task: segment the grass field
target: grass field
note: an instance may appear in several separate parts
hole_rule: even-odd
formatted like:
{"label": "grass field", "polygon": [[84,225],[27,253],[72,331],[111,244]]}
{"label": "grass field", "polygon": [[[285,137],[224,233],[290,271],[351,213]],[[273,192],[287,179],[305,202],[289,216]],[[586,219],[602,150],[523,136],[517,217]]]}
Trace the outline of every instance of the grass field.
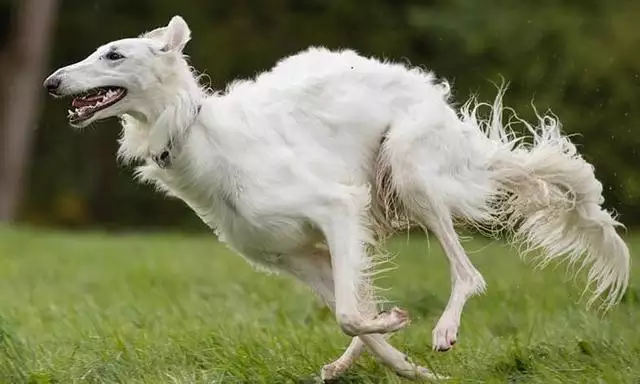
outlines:
{"label": "grass field", "polygon": [[[331,314],[302,286],[289,278],[258,273],[215,241],[214,236],[158,235],[114,235],[6,229],[0,231],[0,383],[315,383],[321,366],[341,354],[350,340],[339,331]],[[449,353],[431,352],[431,331],[448,298],[449,276],[446,262],[438,246],[417,235],[395,239],[390,245],[399,266],[379,283],[392,288],[387,297],[412,313],[412,325],[391,338],[392,343],[426,366],[452,377],[451,383],[640,383],[640,304],[638,298],[638,269],[634,267],[632,286],[621,305],[604,317],[587,309],[579,301],[582,280],[568,281],[561,268],[536,272],[502,244],[476,240],[465,243],[471,257],[488,281],[488,294],[470,300],[463,316],[458,345]],[[405,383],[370,357],[365,355],[340,383]],[[632,249],[640,245],[639,236],[631,241]]]}

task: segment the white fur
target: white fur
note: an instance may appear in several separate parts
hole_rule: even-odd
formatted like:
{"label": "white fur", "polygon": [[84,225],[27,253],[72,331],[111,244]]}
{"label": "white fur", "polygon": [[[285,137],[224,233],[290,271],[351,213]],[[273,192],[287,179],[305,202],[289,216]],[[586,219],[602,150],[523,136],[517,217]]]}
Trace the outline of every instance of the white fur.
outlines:
{"label": "white fur", "polygon": [[[335,311],[337,320],[345,332],[356,337],[345,355],[322,371],[326,377],[341,373],[362,351],[363,342],[397,372],[408,377],[430,377],[430,372],[411,363],[381,336],[407,324],[401,310],[378,316],[371,280],[374,264],[371,251],[379,238],[407,225],[420,225],[434,232],[451,263],[452,295],[433,333],[433,348],[446,351],[455,342],[463,306],[468,297],[485,289],[484,280],[465,254],[453,227],[454,220],[462,220],[492,232],[506,230],[529,249],[542,249],[545,262],[566,256],[570,262],[590,266],[589,281],[595,284],[595,296],[606,295],[606,305],[614,304],[625,290],[629,273],[629,250],[614,229],[619,225],[602,207],[601,186],[594,176],[592,167],[577,152],[575,147],[561,132],[558,120],[550,116],[541,117],[537,127],[523,122],[532,141],[528,143],[502,123],[502,90],[487,111],[493,115],[486,121],[478,117],[481,104],[472,99],[458,112],[449,104],[450,88],[429,72],[361,56],[351,50],[335,51],[315,47],[287,58],[253,80],[235,81],[221,94],[205,91],[181,54],[191,34],[183,19],[176,17],[166,26],[138,37],[109,43],[81,62],[56,71],[63,93],[72,94],[97,86],[118,85],[129,89],[126,98],[81,125],[111,116],[120,116],[124,127],[119,154],[124,161],[143,161],[137,176],[187,203],[228,245],[253,263],[272,270],[288,272],[310,285]],[[100,59],[105,51],[117,46],[128,58],[114,67]],[[164,169],[151,160],[172,142],[171,164]]]}

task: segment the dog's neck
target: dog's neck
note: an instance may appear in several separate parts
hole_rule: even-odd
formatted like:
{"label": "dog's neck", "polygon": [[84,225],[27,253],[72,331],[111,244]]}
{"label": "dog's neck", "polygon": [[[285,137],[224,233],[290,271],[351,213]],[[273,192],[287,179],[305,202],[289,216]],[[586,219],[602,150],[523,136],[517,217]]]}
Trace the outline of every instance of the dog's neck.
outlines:
{"label": "dog's neck", "polygon": [[154,96],[143,102],[135,111],[131,111],[121,117],[123,129],[119,152],[120,158],[126,162],[156,158],[162,154],[168,146],[183,135],[195,121],[203,101],[206,96],[186,65],[183,71],[159,82],[153,89],[146,93]]}

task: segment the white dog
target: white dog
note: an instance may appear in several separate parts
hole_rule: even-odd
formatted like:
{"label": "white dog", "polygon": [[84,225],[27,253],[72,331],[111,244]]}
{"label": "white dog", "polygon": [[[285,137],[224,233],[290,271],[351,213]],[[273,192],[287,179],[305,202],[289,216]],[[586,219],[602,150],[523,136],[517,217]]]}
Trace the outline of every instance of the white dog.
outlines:
{"label": "white dog", "polygon": [[[186,22],[177,15],[165,26],[137,37],[107,43],[82,61],[57,70],[44,83],[54,96],[74,96],[69,116],[70,125],[78,128],[112,116],[120,117],[123,127],[119,156],[126,161],[143,161],[137,176],[187,203],[222,240],[253,264],[291,274],[309,285],[334,311],[342,331],[354,337],[344,355],[321,370],[324,379],[340,376],[366,347],[400,375],[412,378],[434,377],[427,369],[418,366],[388,343],[384,335],[407,325],[408,313],[396,308],[379,314],[372,279],[376,246],[381,238],[413,224],[432,231],[439,240],[451,265],[452,296],[433,331],[433,349],[448,350],[455,343],[462,310],[468,297],[484,291],[486,284],[467,256],[454,229],[454,220],[464,221],[493,234],[504,231],[528,250],[540,250],[543,262],[565,258],[572,264],[589,268],[589,286],[594,289],[592,301],[601,296],[606,307],[616,304],[627,287],[630,263],[629,250],[615,230],[620,224],[602,207],[601,185],[594,176],[593,167],[578,154],[574,145],[560,133],[560,124],[553,116],[542,116],[535,126],[514,118],[530,134],[520,138],[503,122],[502,88],[492,106],[471,99],[458,111],[449,104],[450,86],[423,70],[363,57],[350,50],[336,51],[315,47],[287,58],[253,80],[233,82],[223,94],[205,90],[181,53],[191,36]],[[485,108],[491,114],[487,120],[479,119],[478,108]]]}

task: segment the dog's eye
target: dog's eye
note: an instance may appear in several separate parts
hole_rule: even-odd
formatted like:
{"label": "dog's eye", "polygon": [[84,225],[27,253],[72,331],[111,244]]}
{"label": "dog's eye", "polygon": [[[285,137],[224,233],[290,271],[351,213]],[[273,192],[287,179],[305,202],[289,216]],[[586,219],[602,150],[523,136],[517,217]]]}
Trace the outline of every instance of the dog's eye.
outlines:
{"label": "dog's eye", "polygon": [[120,53],[113,51],[109,52],[105,55],[105,58],[109,60],[114,61],[120,60],[126,58],[121,54]]}

